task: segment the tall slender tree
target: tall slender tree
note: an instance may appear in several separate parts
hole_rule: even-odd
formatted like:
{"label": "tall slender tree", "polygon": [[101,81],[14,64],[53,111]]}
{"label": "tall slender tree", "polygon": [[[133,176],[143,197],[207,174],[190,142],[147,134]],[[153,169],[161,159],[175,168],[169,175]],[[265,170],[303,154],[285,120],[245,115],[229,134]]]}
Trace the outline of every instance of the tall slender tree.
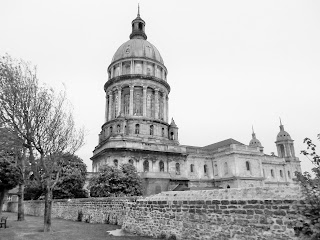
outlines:
{"label": "tall slender tree", "polygon": [[16,60],[7,55],[0,58],[0,120],[2,124],[14,130],[23,141],[23,147],[27,150],[28,160],[35,178],[43,187],[45,191],[44,230],[46,232],[51,230],[52,192],[59,180],[61,169],[58,163],[61,156],[66,153],[72,154],[83,145],[84,139],[84,133],[83,129],[78,130],[75,125],[72,113],[64,92],[57,93],[52,89],[40,84],[36,72],[36,68],[22,60]]}

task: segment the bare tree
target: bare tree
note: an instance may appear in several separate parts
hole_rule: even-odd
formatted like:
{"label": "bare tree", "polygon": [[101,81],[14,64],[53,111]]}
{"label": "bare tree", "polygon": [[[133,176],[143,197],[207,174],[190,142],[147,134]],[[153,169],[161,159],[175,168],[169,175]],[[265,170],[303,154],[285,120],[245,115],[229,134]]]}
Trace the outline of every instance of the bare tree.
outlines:
{"label": "bare tree", "polygon": [[29,64],[21,60],[17,61],[6,55],[0,61],[0,121],[15,130],[19,136],[24,141],[23,145],[28,151],[28,159],[34,176],[39,183],[43,185],[45,192],[44,231],[51,231],[52,192],[58,181],[60,172],[59,163],[61,154],[68,153],[72,154],[82,146],[84,141],[84,133],[83,129],[77,130],[75,126],[71,109],[66,98],[65,93],[56,94],[53,90],[43,85],[40,85],[36,74],[36,69]]}

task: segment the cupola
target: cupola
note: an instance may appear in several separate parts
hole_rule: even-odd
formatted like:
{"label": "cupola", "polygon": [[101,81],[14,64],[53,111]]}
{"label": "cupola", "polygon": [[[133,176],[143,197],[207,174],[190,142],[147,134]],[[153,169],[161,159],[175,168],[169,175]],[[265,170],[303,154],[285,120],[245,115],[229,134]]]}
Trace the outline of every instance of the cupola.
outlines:
{"label": "cupola", "polygon": [[264,148],[261,143],[256,137],[256,135],[252,126],[252,138],[249,144],[249,146],[254,147],[258,147],[260,150],[260,152],[263,152],[263,148]]}
{"label": "cupola", "polygon": [[145,33],[145,22],[140,16],[140,8],[138,4],[138,12],[137,16],[132,22],[132,33],[130,35],[130,39],[141,39],[145,40],[147,39],[147,35]]}

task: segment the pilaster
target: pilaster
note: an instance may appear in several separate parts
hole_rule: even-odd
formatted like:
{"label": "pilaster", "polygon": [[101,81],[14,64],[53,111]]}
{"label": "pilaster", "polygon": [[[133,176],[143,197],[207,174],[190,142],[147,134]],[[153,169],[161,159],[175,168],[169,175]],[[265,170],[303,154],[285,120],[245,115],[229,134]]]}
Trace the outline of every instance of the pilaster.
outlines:
{"label": "pilaster", "polygon": [[130,85],[130,100],[129,111],[129,115],[132,116],[133,114],[133,101],[134,89],[134,85]]}
{"label": "pilaster", "polygon": [[147,86],[143,86],[143,115],[144,117],[147,116],[147,105],[146,107],[147,103]]}

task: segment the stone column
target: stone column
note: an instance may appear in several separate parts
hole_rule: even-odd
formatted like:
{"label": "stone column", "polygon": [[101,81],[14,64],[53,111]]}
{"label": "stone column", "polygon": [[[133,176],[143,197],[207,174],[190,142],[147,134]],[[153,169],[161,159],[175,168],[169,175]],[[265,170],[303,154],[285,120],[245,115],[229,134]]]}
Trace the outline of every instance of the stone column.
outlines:
{"label": "stone column", "polygon": [[143,86],[143,116],[147,116],[147,86]]}
{"label": "stone column", "polygon": [[165,71],[162,67],[162,79],[165,80]]}
{"label": "stone column", "polygon": [[159,96],[158,92],[159,94],[159,89],[155,89],[155,119],[159,119]]}
{"label": "stone column", "polygon": [[111,78],[115,77],[114,76],[114,66],[112,66],[111,69]]}
{"label": "stone column", "polygon": [[109,109],[108,102],[108,95],[106,92],[106,98],[105,113],[105,122],[109,121],[108,120],[108,107]]}
{"label": "stone column", "polygon": [[165,100],[166,108],[166,122],[169,122],[169,107],[168,100],[169,102],[168,94]]}
{"label": "stone column", "polygon": [[163,96],[163,117],[164,119],[163,120],[167,122],[167,111],[166,98],[166,94],[164,91]]}
{"label": "stone column", "polygon": [[134,89],[134,85],[130,85],[130,98],[129,111],[129,115],[132,116],[133,114],[133,103]]}
{"label": "stone column", "polygon": [[109,98],[109,105],[108,116],[108,120],[111,120],[112,118],[112,91],[110,91],[108,92]]}
{"label": "stone column", "polygon": [[134,74],[134,60],[131,60],[131,64],[130,73],[133,74]]}
{"label": "stone column", "polygon": [[121,87],[119,87],[117,88],[118,92],[118,109],[117,116],[116,117],[120,115],[121,111]]}
{"label": "stone column", "polygon": [[142,74],[147,75],[147,64],[144,60],[143,62],[142,69]]}
{"label": "stone column", "polygon": [[119,66],[120,71],[119,76],[122,75],[122,61],[121,63],[120,61]]}

